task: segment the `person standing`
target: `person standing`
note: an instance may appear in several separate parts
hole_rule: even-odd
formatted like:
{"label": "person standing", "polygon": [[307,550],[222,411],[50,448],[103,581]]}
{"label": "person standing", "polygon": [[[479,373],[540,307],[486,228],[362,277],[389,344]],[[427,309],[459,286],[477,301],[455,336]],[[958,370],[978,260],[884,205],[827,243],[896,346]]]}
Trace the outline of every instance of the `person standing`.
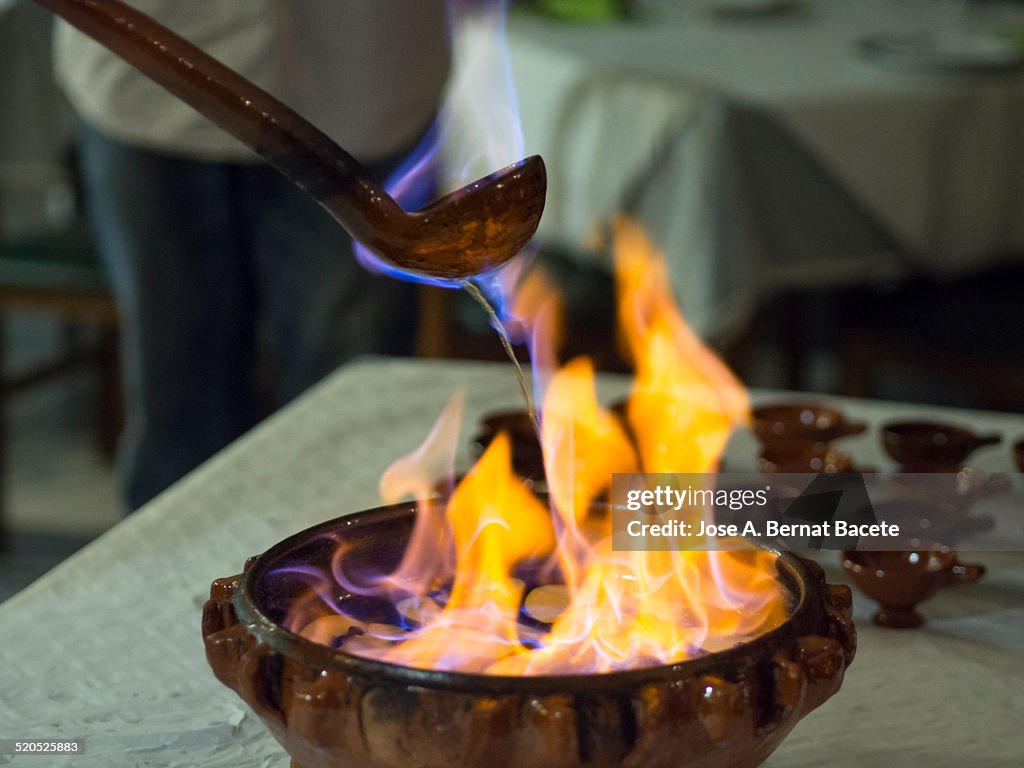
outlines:
{"label": "person standing", "polygon": [[[261,390],[268,389],[271,406],[282,405],[355,354],[411,352],[415,311],[413,285],[369,274],[354,260],[349,236],[315,202],[249,150],[112,53],[62,21],[55,32],[56,76],[80,119],[78,147],[87,207],[121,316],[126,425],[118,450],[119,474],[127,507],[134,510],[248,429],[261,416]],[[295,109],[359,159],[380,182],[415,145],[435,117],[450,65],[444,0],[131,0],[131,4],[180,34]],[[269,372],[262,389],[257,371]]]}

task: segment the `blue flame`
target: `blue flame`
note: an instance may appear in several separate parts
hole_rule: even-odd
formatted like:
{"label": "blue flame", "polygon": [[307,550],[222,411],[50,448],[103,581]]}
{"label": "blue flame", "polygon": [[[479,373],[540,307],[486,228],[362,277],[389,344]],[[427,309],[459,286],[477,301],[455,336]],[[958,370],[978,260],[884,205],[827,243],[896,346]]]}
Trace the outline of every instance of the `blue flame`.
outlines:
{"label": "blue flame", "polygon": [[[386,181],[383,187],[405,211],[414,211],[420,209],[437,197],[436,192],[439,169],[439,151],[442,145],[440,121],[435,121],[416,147]],[[434,285],[447,288],[459,288],[459,283],[454,280],[433,277],[405,271],[393,264],[382,259],[361,243],[354,241],[354,254],[359,263],[369,271],[406,281]]]}
{"label": "blue flame", "polygon": [[[445,102],[435,123],[412,153],[384,184],[385,190],[407,211],[416,211],[438,197],[438,183],[443,173],[454,188],[460,187],[497,169],[521,160],[525,154],[518,104],[506,41],[507,0],[485,0],[471,4],[461,0],[449,0],[448,7],[453,49],[453,69]],[[524,261],[530,258],[525,252],[503,267],[473,278],[503,320],[507,318],[511,295]],[[361,244],[355,243],[355,256],[370,271],[407,281],[447,288],[461,288],[460,281],[410,273],[382,260]]]}

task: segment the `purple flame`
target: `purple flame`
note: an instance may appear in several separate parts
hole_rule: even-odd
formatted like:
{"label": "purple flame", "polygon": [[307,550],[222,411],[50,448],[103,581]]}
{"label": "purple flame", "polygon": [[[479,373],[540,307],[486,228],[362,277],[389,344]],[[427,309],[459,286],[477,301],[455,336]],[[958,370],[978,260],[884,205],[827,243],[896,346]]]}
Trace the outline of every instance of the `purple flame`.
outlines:
{"label": "purple flame", "polygon": [[[417,146],[384,184],[385,190],[407,211],[414,211],[425,206],[436,197],[436,181],[439,174],[439,152],[443,144],[442,129],[437,120],[431,127]],[[460,288],[458,281],[407,272],[390,263],[383,260],[359,242],[354,242],[354,253],[360,264],[369,271],[407,281],[434,285],[447,288]]]}
{"label": "purple flame", "polygon": [[[406,211],[415,211],[438,197],[438,181],[443,175],[451,188],[458,188],[495,170],[521,160],[525,155],[517,99],[506,41],[507,0],[484,0],[477,2],[447,0],[453,51],[453,69],[446,98],[435,124],[407,159],[383,186]],[[523,259],[522,255],[504,267],[473,279],[492,303],[500,317],[504,318]],[[383,261],[358,242],[355,246],[356,259],[368,270],[403,280],[448,288],[460,288],[459,281],[409,273]]]}

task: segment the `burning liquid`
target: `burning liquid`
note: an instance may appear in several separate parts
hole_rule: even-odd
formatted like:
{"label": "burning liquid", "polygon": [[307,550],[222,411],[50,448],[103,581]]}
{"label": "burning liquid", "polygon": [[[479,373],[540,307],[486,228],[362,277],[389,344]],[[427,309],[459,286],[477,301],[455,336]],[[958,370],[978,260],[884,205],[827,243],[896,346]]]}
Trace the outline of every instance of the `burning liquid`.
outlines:
{"label": "burning liquid", "polygon": [[[597,401],[592,364],[583,358],[557,366],[559,304],[543,286],[512,312],[530,336],[534,398],[493,305],[503,306],[511,273],[504,269],[483,297],[478,282],[461,284],[487,312],[514,367],[543,450],[548,497],[542,500],[512,471],[510,437],[500,433],[466,476],[449,494],[462,409],[458,399],[452,400],[422,448],[395,463],[381,480],[384,501],[417,498],[417,517],[400,563],[388,573],[371,572],[359,545],[338,542],[329,566],[317,568],[299,564],[272,575],[308,586],[292,603],[283,623],[287,629],[345,652],[409,667],[502,675],[592,674],[675,662],[732,646],[777,627],[787,616],[786,593],[776,578],[775,555],[764,551],[613,551],[605,502],[613,472],[713,473],[732,429],[748,418],[748,402],[740,384],[688,329],[672,302],[664,269],[639,230],[622,221],[615,236],[621,334],[636,368],[635,383],[622,417],[612,414]],[[507,59],[503,57],[504,2],[454,4],[475,16],[475,23],[455,26],[456,71],[441,131],[449,147],[474,150],[452,164],[464,174],[478,161],[492,169],[524,156]],[[461,139],[457,129],[462,124],[481,142]],[[692,509],[692,519],[707,518],[708,510]],[[519,305],[528,279],[513,298]]]}
{"label": "burning liquid", "polygon": [[[688,330],[667,292],[663,267],[638,229],[621,221],[616,238],[620,323],[637,371],[624,416],[615,416],[597,401],[591,362],[579,358],[552,372],[545,389],[539,426],[549,497],[541,500],[512,470],[510,437],[500,433],[450,496],[429,495],[438,480],[450,475],[462,406],[454,399],[421,449],[394,464],[381,482],[384,497],[394,500],[410,492],[418,499],[416,521],[401,563],[389,573],[369,573],[348,564],[367,560],[352,545],[338,544],[329,569],[288,569],[307,583],[310,589],[294,602],[283,625],[309,639],[384,662],[427,669],[517,676],[606,673],[680,661],[727,648],[774,629],[787,619],[787,593],[776,577],[775,554],[753,547],[740,551],[614,551],[604,502],[613,473],[642,472],[713,473],[733,427],[749,417],[745,392],[729,371]],[[709,519],[708,509],[692,508],[691,520]]]}
{"label": "burning liquid", "polygon": [[513,366],[515,375],[529,416],[537,434],[538,442],[541,438],[539,424],[534,403],[530,393],[530,388],[521,365],[518,360],[507,330],[503,324],[494,308],[477,286],[468,280],[461,280],[461,284],[464,289],[483,309],[488,316],[491,325],[497,334],[504,351]]}
{"label": "burning liquid", "polygon": [[[700,581],[715,585],[722,569],[741,568],[750,581],[732,585],[746,589],[764,580],[770,604],[730,603],[713,587],[706,590],[701,612],[683,602],[670,614],[655,595],[640,587],[649,576],[625,559],[594,568],[577,590],[566,584],[545,558],[528,558],[520,562],[506,581],[490,585],[483,596],[454,581],[437,581],[427,594],[396,598],[352,596],[334,582],[319,585],[317,599],[302,600],[291,612],[288,627],[308,639],[353,654],[403,666],[507,676],[586,674],[620,671],[681,661],[728,649],[781,625],[789,608],[784,597],[774,598],[773,555],[752,550],[748,553],[695,553],[685,561],[687,589],[700,591]],[[683,587],[678,583],[662,583],[660,589],[670,593]],[[466,600],[469,595],[479,600],[471,609]],[[341,580],[352,586],[342,565]],[[599,514],[591,522],[599,527]]]}

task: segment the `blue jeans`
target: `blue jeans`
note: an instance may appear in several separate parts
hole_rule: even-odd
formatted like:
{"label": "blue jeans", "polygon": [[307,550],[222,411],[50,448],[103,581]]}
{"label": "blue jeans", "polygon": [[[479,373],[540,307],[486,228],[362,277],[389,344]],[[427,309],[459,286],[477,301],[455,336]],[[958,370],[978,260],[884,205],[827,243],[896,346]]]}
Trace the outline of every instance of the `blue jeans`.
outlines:
{"label": "blue jeans", "polygon": [[[351,357],[365,353],[404,354],[411,352],[415,314],[414,286],[367,273],[353,260],[351,240],[340,226],[304,193],[269,166],[194,161],[129,146],[84,125],[80,133],[81,162],[87,202],[102,256],[121,315],[126,424],[117,455],[124,497],[130,509],[137,508],[248,429],[271,407],[285,403]],[[398,161],[369,168],[379,179]]]}

